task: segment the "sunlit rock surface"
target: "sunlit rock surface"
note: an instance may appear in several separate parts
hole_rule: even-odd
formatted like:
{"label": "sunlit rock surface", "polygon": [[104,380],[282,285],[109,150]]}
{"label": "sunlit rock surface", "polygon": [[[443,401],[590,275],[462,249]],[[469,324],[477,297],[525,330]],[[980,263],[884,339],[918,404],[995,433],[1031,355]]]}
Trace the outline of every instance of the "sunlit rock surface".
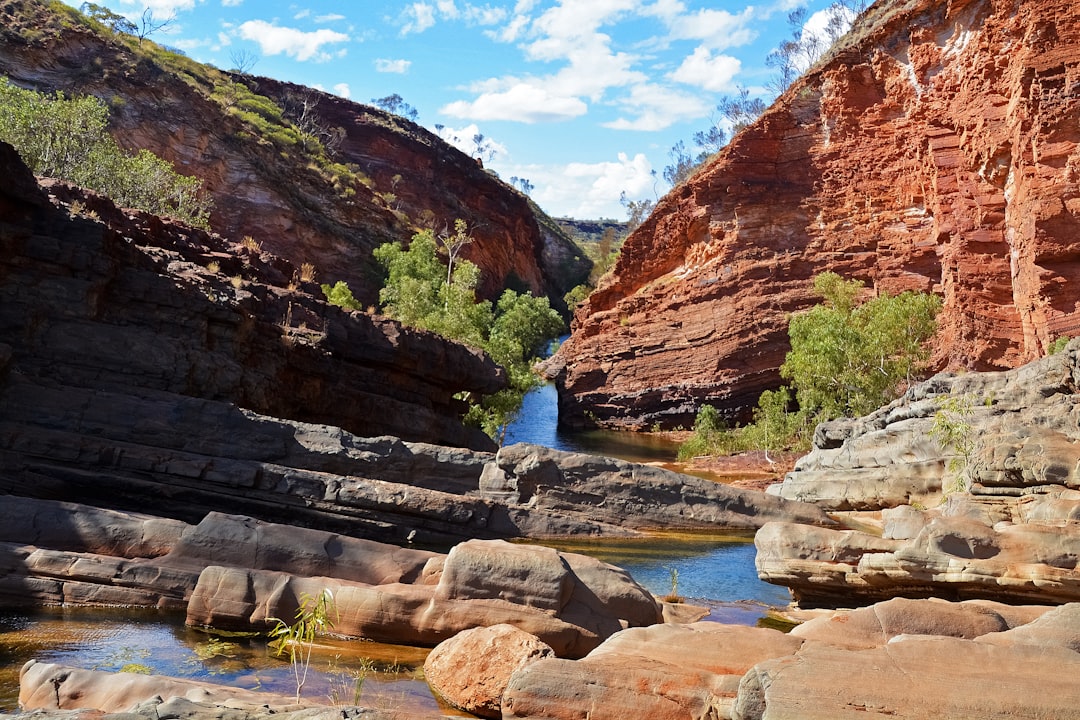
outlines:
{"label": "sunlit rock surface", "polygon": [[933,359],[939,368],[1004,369],[1038,358],[1056,337],[1080,332],[1076,264],[1080,257],[1080,94],[1080,7],[1072,0],[1028,2],[907,0],[875,3],[841,42],[699,172],[661,199],[651,217],[627,239],[614,271],[577,313],[571,336],[559,352],[566,369],[560,380],[561,422],[572,427],[588,423],[633,428],[691,426],[698,406],[709,402],[732,417],[746,417],[762,391],[780,384],[778,370],[789,347],[787,332],[789,314],[813,305],[812,277],[826,270],[866,281],[869,292],[915,290],[939,293],[945,301]]}

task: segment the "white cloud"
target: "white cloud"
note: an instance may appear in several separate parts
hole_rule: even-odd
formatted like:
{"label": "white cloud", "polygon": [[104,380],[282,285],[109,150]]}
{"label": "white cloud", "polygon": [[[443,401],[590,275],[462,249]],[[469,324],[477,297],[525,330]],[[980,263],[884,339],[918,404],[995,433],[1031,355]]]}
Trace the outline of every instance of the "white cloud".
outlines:
{"label": "white cloud", "polygon": [[[292,28],[278,26],[261,20],[250,20],[241,24],[238,29],[240,37],[257,42],[265,55],[286,54],[300,61],[315,60],[324,61],[334,56],[322,49],[324,45],[339,43],[348,41],[350,36],[327,29],[306,32]],[[344,55],[344,49],[335,54]]]}
{"label": "white cloud", "polygon": [[434,26],[436,21],[435,14],[435,7],[425,2],[416,2],[408,6],[402,14],[403,22],[399,34],[403,36],[414,33],[421,33]]}
{"label": "white cloud", "polygon": [[324,23],[339,22],[345,20],[346,16],[340,14],[333,13],[316,16],[313,20],[317,23]]}
{"label": "white cloud", "polygon": [[440,109],[440,113],[454,117],[479,120],[508,120],[528,123],[561,121],[581,116],[587,112],[587,105],[577,97],[554,94],[538,84],[527,82],[520,82],[503,91],[485,92],[472,101],[458,101],[450,103]]}
{"label": "white cloud", "polygon": [[346,83],[338,83],[333,86],[334,93],[346,99],[350,98],[351,94],[350,86]]}
{"label": "white cloud", "polygon": [[659,0],[655,3],[642,9],[642,16],[659,18],[668,28],[669,36],[666,40],[696,40],[708,48],[717,51],[748,44],[757,38],[757,32],[749,26],[755,20],[760,18],[760,12],[753,6],[748,6],[741,13],[733,14],[725,10],[703,9],[690,13],[681,0]]}
{"label": "white cloud", "polygon": [[741,71],[741,62],[736,57],[720,54],[714,55],[706,46],[698,46],[691,56],[686,57],[680,66],[668,76],[671,80],[699,87],[711,92],[729,92],[735,89],[734,77]]}
{"label": "white cloud", "polygon": [[624,191],[632,200],[653,196],[656,182],[651,164],[643,153],[638,153],[632,157],[620,152],[615,161],[592,163],[573,163],[566,165],[537,165],[499,166],[498,170],[504,178],[515,176],[528,179],[536,187],[530,195],[552,215],[582,218],[625,218],[626,212],[618,200]]}
{"label": "white cloud", "polygon": [[408,72],[411,65],[411,61],[403,59],[388,59],[380,58],[375,60],[375,65],[376,71],[381,73],[404,74]]}
{"label": "white cloud", "polygon": [[509,152],[504,144],[484,135],[476,123],[473,123],[460,128],[442,126],[435,128],[436,133],[444,140],[468,155],[475,156],[478,151],[476,139],[482,137],[480,150],[485,156],[485,161],[492,160],[498,161],[509,156]]}
{"label": "white cloud", "polygon": [[423,32],[434,26],[438,19],[447,21],[462,20],[472,25],[488,26],[497,24],[507,19],[508,13],[504,7],[487,5],[480,6],[467,3],[460,9],[454,0],[436,0],[434,5],[424,1],[411,3],[401,14],[401,36]]}
{"label": "white cloud", "polygon": [[696,119],[708,115],[711,106],[698,96],[651,83],[633,86],[628,96],[619,99],[619,103],[633,118],[621,117],[615,121],[604,123],[604,127],[619,130],[656,131],[662,130],[680,121]]}
{"label": "white cloud", "polygon": [[124,0],[124,4],[137,6],[137,15],[140,15],[145,8],[151,10],[156,18],[166,18],[174,15],[179,11],[186,11],[194,9],[197,0]]}
{"label": "white cloud", "polygon": [[303,9],[296,13],[293,17],[294,20],[305,19],[311,15],[311,9]]}
{"label": "white cloud", "polygon": [[236,7],[242,4],[243,0],[222,0],[222,7]]}

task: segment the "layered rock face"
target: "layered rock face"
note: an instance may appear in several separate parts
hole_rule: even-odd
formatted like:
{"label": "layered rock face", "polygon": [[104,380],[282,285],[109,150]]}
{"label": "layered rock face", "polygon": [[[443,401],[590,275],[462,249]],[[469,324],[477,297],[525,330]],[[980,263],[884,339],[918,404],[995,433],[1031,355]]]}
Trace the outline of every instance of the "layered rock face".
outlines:
{"label": "layered rock face", "polygon": [[[1080,462],[1077,391],[1080,386],[1080,341],[1073,341],[1060,353],[1010,371],[937,376],[910,389],[903,398],[863,418],[826,423],[817,429],[814,448],[772,492],[790,499],[801,499],[835,511],[880,516],[880,534],[779,523],[765,525],[756,535],[758,573],[763,579],[790,587],[800,605],[848,606],[896,596],[999,599],[1010,602],[1074,602],[1080,600],[1080,524]],[[940,431],[944,425],[954,425],[966,442],[946,442]]]}
{"label": "layered rock face", "polygon": [[567,367],[559,382],[561,421],[571,427],[592,423],[637,429],[691,424],[697,407],[707,402],[737,418],[754,406],[761,391],[775,387],[786,351],[788,315],[813,304],[812,277],[827,270],[865,281],[872,292],[915,290],[938,293],[945,299],[933,358],[938,368],[1004,369],[1040,356],[1054,338],[1080,331],[1076,263],[1080,256],[1080,93],[1080,8],[1071,0],[934,2],[876,2],[824,61],[815,66],[699,173],[663,198],[650,218],[628,238],[613,273],[577,312],[571,337],[559,352]]}
{"label": "layered rock face", "polygon": [[266,631],[276,618],[294,617],[300,597],[331,590],[336,616],[335,633],[410,645],[434,645],[468,628],[510,624],[541,639],[561,657],[580,657],[618,630],[662,622],[661,606],[624,571],[586,556],[501,541],[473,540],[457,545],[446,555],[363,540],[328,532],[260,522],[244,516],[209,513],[197,526],[165,521],[143,514],[107,512],[77,504],[7,498],[3,514],[13,520],[0,536],[0,606],[34,606],[44,604],[139,606],[185,610],[190,625],[237,631]]}
{"label": "layered rock face", "polygon": [[[138,54],[116,38],[97,34],[37,0],[23,0],[4,8],[4,26],[0,31],[0,73],[24,88],[94,95],[108,101],[112,109],[112,132],[123,146],[149,150],[175,164],[179,172],[199,176],[215,202],[210,224],[215,231],[238,240],[247,235],[297,266],[313,263],[322,281],[346,280],[361,303],[378,302],[377,267],[370,253],[381,242],[408,241],[416,224],[452,230],[456,218],[465,219],[476,242],[462,254],[483,269],[482,291],[490,297],[509,284],[558,298],[588,275],[590,264],[562,233],[542,229],[527,198],[483,170],[476,162],[423,128],[403,118],[307,88],[284,85],[270,79],[228,75],[181,57],[171,65],[149,51],[155,45],[148,40]],[[242,112],[275,114],[273,103],[281,109],[304,104],[308,123],[342,135],[329,165],[318,168],[299,146],[283,144],[243,119]],[[234,82],[245,84],[260,97],[249,104],[244,92],[231,87]],[[351,166],[361,180],[345,181],[344,166]]]}
{"label": "layered rock face", "polygon": [[[490,393],[502,387],[502,372],[480,352],[367,314],[345,312],[320,300],[312,283],[294,285],[292,265],[203,232],[146,215],[121,211],[105,199],[53,181],[43,190],[8,145],[0,147],[0,170],[7,179],[0,196],[0,491],[25,496],[68,499],[98,506],[140,510],[161,499],[160,514],[195,523],[211,510],[249,514],[272,521],[318,526],[382,540],[446,543],[472,537],[492,538],[568,534],[626,534],[668,525],[686,529],[747,530],[778,518],[826,524],[824,512],[810,506],[738,491],[699,479],[609,461],[523,448],[497,459],[487,436],[461,425],[464,404],[453,397],[456,392]],[[583,488],[585,480],[611,490],[607,502],[624,506],[623,512],[593,513],[601,498]],[[472,453],[449,446],[480,448]]]}
{"label": "layered rock face", "polygon": [[[188,397],[226,401],[258,413],[335,425],[363,435],[390,434],[407,439],[486,448],[492,445],[484,435],[461,425],[465,404],[453,398],[456,391],[491,392],[502,386],[501,371],[482,353],[385,319],[345,311],[324,302],[320,289],[311,283],[292,285],[295,267],[269,255],[261,255],[216,236],[141,213],[125,213],[105,199],[53,182],[45,193],[9,145],[0,148],[0,171],[7,180],[0,190],[0,340],[4,347],[1,379],[29,403],[27,418],[46,395],[69,407],[76,395],[89,394],[86,407],[95,408],[94,393],[99,392],[150,404]],[[168,416],[150,417],[142,430],[169,436]],[[3,419],[13,423],[21,412],[13,396],[3,402]]]}

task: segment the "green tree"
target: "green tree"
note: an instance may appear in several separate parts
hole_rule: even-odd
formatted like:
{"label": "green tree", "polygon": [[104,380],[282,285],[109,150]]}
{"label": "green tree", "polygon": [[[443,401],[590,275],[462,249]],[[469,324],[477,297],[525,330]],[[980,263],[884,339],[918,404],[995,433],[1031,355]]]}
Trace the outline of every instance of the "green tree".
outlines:
{"label": "green tree", "polygon": [[929,352],[926,343],[936,330],[936,317],[942,303],[937,295],[907,291],[895,296],[884,293],[860,305],[855,304],[862,287],[862,281],[847,281],[828,271],[815,278],[814,287],[825,303],[792,317],[789,326],[791,349],[781,367],[781,375],[792,382],[800,408],[820,413],[829,418],[865,414],[892,400],[902,382],[909,381],[925,367]]}
{"label": "green tree", "polygon": [[[707,404],[698,411],[694,435],[679,448],[679,459],[752,450],[770,451],[808,448],[817,423],[840,416],[865,414],[895,399],[901,385],[923,371],[929,354],[926,344],[936,330],[936,316],[942,303],[938,296],[908,291],[896,296],[884,294],[859,305],[858,299],[864,285],[859,281],[848,281],[829,271],[814,278],[814,287],[825,303],[790,318],[789,333],[792,348],[781,367],[781,375],[791,381],[791,386],[761,393],[751,424],[726,430],[715,408]],[[792,411],[793,389],[798,408]]]}
{"label": "green tree", "polygon": [[343,281],[338,281],[332,286],[328,284],[322,284],[321,288],[329,303],[342,307],[349,310],[361,310],[362,306],[353,294],[347,283]]}
{"label": "green tree", "polygon": [[[507,426],[519,411],[525,394],[540,382],[532,368],[544,343],[564,328],[563,320],[550,306],[547,298],[505,290],[496,304],[477,300],[475,291],[480,279],[479,269],[471,262],[461,259],[448,249],[447,255],[456,258],[451,271],[449,261],[445,266],[438,251],[439,245],[430,229],[415,234],[407,249],[395,242],[382,245],[375,250],[375,256],[388,275],[379,296],[384,312],[405,324],[436,332],[446,337],[483,349],[508,372],[509,382],[507,389],[482,398],[471,398],[471,408],[466,418],[501,443]],[[455,223],[456,235],[464,232],[463,224]]]}

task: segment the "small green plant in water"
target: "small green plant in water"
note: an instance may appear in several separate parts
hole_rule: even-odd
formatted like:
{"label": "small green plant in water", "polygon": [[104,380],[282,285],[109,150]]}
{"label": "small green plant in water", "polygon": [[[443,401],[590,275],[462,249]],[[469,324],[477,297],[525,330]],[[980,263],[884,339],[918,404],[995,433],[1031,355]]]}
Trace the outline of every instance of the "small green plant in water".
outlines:
{"label": "small green plant in water", "polygon": [[330,590],[324,589],[315,597],[303,592],[300,597],[300,603],[295,615],[295,621],[291,624],[277,618],[269,619],[276,624],[270,633],[271,641],[270,645],[278,657],[288,654],[293,669],[296,686],[296,701],[298,704],[309,672],[313,641],[317,635],[325,632],[332,628],[334,624],[330,616],[333,609],[333,596]]}
{"label": "small green plant in water", "polygon": [[678,594],[679,576],[678,568],[669,565],[668,569],[671,588],[669,594],[663,597],[663,601],[671,603],[679,603],[683,602],[683,598]]}

